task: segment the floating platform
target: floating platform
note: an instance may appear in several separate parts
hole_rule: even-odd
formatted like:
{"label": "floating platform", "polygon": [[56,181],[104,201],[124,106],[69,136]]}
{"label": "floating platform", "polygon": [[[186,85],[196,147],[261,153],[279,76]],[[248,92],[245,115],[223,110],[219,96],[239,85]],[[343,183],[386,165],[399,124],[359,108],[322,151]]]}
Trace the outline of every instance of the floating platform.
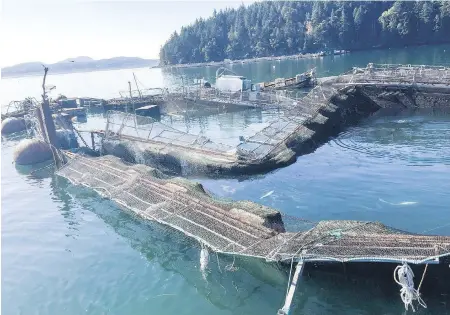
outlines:
{"label": "floating platform", "polygon": [[61,99],[57,101],[58,104],[60,108],[67,109],[73,109],[78,107],[78,103],[76,98],[64,98],[66,99]]}
{"label": "floating platform", "polygon": [[60,112],[71,117],[80,116],[86,116],[86,108],[82,107],[77,107],[79,108],[63,108]]}
{"label": "floating platform", "polygon": [[103,108],[106,110],[123,110],[130,109],[134,110],[141,107],[149,105],[154,104],[154,102],[153,97],[147,98],[141,98],[137,97],[129,98],[124,97],[122,98],[117,98],[108,100],[104,103],[103,104]]}
{"label": "floating platform", "polygon": [[79,97],[81,98],[77,98],[77,103],[79,107],[97,107],[102,106],[105,102],[105,100],[96,98],[86,97]]}
{"label": "floating platform", "polygon": [[139,108],[135,110],[136,115],[145,116],[154,118],[158,120],[161,118],[160,108],[159,105],[148,105]]}
{"label": "floating platform", "polygon": [[298,74],[294,77],[290,78],[279,78],[271,82],[263,82],[258,84],[262,90],[272,90],[270,89],[279,90],[285,90],[296,89],[313,86],[316,84],[315,75],[315,69],[310,70],[304,73]]}

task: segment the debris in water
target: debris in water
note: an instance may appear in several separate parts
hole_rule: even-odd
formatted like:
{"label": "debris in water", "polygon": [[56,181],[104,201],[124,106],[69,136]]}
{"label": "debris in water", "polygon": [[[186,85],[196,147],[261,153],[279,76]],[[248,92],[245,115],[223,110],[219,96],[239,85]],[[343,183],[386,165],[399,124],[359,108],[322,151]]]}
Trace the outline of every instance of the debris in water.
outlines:
{"label": "debris in water", "polygon": [[274,190],[270,191],[262,196],[260,199],[266,198],[267,197],[273,194]]}
{"label": "debris in water", "polygon": [[379,197],[379,201],[381,201],[381,202],[396,206],[413,205],[418,203],[419,202],[411,201],[405,201],[398,203],[394,203],[388,202],[380,198]]}

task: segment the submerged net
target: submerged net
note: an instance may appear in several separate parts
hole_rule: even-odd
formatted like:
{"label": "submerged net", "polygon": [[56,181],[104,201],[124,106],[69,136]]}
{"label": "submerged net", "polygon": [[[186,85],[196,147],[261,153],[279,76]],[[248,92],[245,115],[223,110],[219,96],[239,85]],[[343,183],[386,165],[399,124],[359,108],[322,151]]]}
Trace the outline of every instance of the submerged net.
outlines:
{"label": "submerged net", "polygon": [[356,68],[337,77],[337,78],[328,82],[348,84],[360,83],[381,84],[386,83],[404,83],[409,84],[414,83],[419,84],[450,85],[450,67],[441,66],[409,65],[377,64],[370,64],[364,68]]}
{"label": "submerged net", "polygon": [[269,159],[276,154],[294,140],[298,142],[311,138],[313,132],[305,126],[308,122],[315,121],[322,115],[318,115],[320,108],[333,106],[328,102],[339,91],[329,86],[317,86],[304,98],[297,100],[273,93],[271,97],[276,97],[278,106],[284,111],[283,116],[271,122],[268,126],[249,138],[243,139],[237,147],[230,146],[215,142],[208,138],[201,135],[196,135],[184,132],[147,117],[115,111],[108,111],[105,134],[107,140],[123,140],[138,141],[142,143],[148,143],[159,144],[156,155],[166,148],[195,151],[205,155],[229,159],[247,160],[254,164]]}
{"label": "submerged net", "polygon": [[314,132],[306,127],[307,124],[312,122],[323,116],[319,115],[319,111],[323,108],[333,106],[329,100],[340,92],[331,86],[321,86],[319,85],[310,91],[305,97],[295,100],[280,96],[279,99],[286,101],[279,103],[285,115],[272,122],[267,127],[247,139],[237,147],[238,153],[250,159],[257,160],[264,160],[283,146],[287,145],[294,140],[298,143],[310,139]]}
{"label": "submerged net", "polygon": [[[179,178],[170,178],[155,170],[143,165],[131,165],[123,163],[120,159],[110,156],[95,158],[72,155],[70,161],[56,173],[70,180],[73,184],[85,186],[114,201],[121,207],[127,209],[144,218],[155,221],[180,231],[206,245],[216,252],[262,258],[271,261],[288,261],[292,260],[317,261],[373,261],[423,263],[437,262],[439,258],[450,255],[450,237],[419,235],[415,235],[393,229],[376,222],[342,221],[323,221],[315,223],[293,217],[281,216],[278,211],[250,202],[232,202],[219,199],[205,192],[201,185]],[[286,232],[284,220],[295,221],[294,231]]]}
{"label": "submerged net", "polygon": [[117,111],[108,111],[106,128],[105,133],[106,139],[126,139],[151,142],[169,146],[177,146],[183,148],[195,149],[201,151],[220,154],[228,154],[231,150],[232,152],[234,148],[220,143],[214,143],[208,138],[201,135],[196,135],[184,132],[157,121],[149,117],[141,116],[129,113],[129,114]]}

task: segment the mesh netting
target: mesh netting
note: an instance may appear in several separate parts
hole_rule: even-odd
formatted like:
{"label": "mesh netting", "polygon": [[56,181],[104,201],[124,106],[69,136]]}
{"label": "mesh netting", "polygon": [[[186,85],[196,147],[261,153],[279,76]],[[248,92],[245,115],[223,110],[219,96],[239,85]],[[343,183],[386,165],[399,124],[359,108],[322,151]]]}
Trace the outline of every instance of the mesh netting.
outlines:
{"label": "mesh netting", "polygon": [[359,83],[380,84],[387,83],[391,84],[396,83],[404,83],[408,84],[415,83],[443,85],[450,85],[450,67],[438,66],[410,65],[400,65],[378,64],[370,64],[364,68],[355,68],[352,70],[343,74],[332,80],[328,81],[330,83],[337,83],[350,84]]}
{"label": "mesh netting", "polygon": [[182,148],[191,149],[212,153],[221,154],[228,154],[235,148],[219,143],[213,143],[210,139],[200,135],[194,135],[181,131],[148,117],[125,113],[117,111],[108,111],[106,130],[105,134],[107,139],[119,139],[124,138],[157,143],[169,146],[177,146]]}
{"label": "mesh netting", "polygon": [[293,100],[283,96],[278,96],[279,102],[279,106],[284,110],[284,115],[253,136],[248,138],[237,147],[238,153],[251,159],[256,160],[264,160],[282,146],[288,144],[290,139],[296,140],[297,143],[311,138],[314,132],[305,126],[310,122],[315,121],[320,117],[319,110],[327,106],[333,106],[329,102],[332,97],[339,92],[331,86],[319,86],[314,87],[304,98]]}
{"label": "mesh netting", "polygon": [[[185,153],[194,151],[205,156],[224,159],[231,163],[238,163],[238,161],[248,161],[254,163],[270,159],[286,147],[287,143],[292,139],[298,142],[309,139],[314,133],[304,125],[320,116],[318,110],[328,105],[329,98],[333,96],[336,90],[330,87],[318,87],[312,90],[306,98],[297,101],[280,95],[270,94],[278,100],[278,106],[283,107],[284,116],[273,121],[265,128],[249,138],[245,139],[236,147],[230,146],[215,142],[201,135],[189,134],[147,117],[115,111],[109,111],[107,116],[106,135],[107,140],[119,139],[151,144],[158,144],[157,149],[147,146],[145,150],[149,150],[156,154],[160,154],[167,148],[183,151]],[[289,150],[288,154],[293,154]],[[140,147],[145,146],[141,143]]]}
{"label": "mesh netting", "polygon": [[[190,108],[206,106],[210,105],[214,107],[223,107],[232,110],[241,107],[241,109],[252,108],[259,108],[263,109],[274,108],[291,108],[296,106],[296,100],[298,99],[292,91],[278,91],[274,90],[266,91],[241,91],[235,92],[225,91],[214,88],[205,88],[198,85],[194,86],[184,86],[179,90],[173,91],[165,95],[165,105],[170,104],[178,104],[172,108],[173,111],[183,112]],[[190,102],[190,106],[185,105]]]}
{"label": "mesh netting", "polygon": [[[170,178],[151,168],[141,165],[129,165],[112,156],[90,158],[72,154],[70,161],[56,173],[60,176],[65,177],[75,184],[79,184],[92,188],[105,197],[113,200],[121,206],[149,220],[153,220],[178,230],[210,247],[214,251],[231,254],[258,257],[271,261],[289,261],[293,259],[308,261],[379,261],[420,263],[436,261],[440,257],[450,255],[450,237],[418,235],[414,235],[399,231],[374,222],[344,221],[324,221],[314,223],[293,217],[283,216],[277,211],[251,202],[231,202],[216,198],[205,192],[201,185],[179,178]],[[285,232],[284,219],[295,221],[295,232]]]}

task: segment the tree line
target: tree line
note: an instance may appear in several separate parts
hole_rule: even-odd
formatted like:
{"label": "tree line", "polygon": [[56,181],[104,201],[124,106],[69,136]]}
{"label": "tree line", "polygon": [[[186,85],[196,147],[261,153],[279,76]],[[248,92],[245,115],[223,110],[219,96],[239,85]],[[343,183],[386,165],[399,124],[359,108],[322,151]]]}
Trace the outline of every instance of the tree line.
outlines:
{"label": "tree line", "polygon": [[406,45],[450,42],[450,1],[374,1],[370,2],[338,1],[268,1],[255,3],[246,7],[242,5],[237,9],[228,9],[215,12],[207,19],[197,19],[193,24],[181,28],[180,32],[174,32],[160,50],[160,60],[162,64],[180,64],[241,59],[259,57],[289,55],[338,49],[352,50],[382,47],[393,47]]}

